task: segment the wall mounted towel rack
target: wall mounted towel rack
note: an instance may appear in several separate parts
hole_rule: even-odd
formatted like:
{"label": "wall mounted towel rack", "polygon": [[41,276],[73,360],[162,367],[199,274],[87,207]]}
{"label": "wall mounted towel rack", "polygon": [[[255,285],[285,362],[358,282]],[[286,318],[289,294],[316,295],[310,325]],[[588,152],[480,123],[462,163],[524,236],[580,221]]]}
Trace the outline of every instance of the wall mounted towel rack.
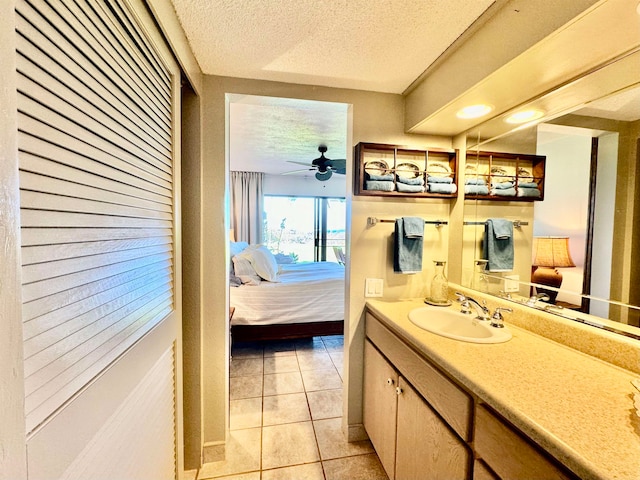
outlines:
{"label": "wall mounted towel rack", "polygon": [[[395,219],[379,219],[375,217],[367,217],[367,226],[369,227],[374,226],[378,223],[395,223]],[[447,225],[449,221],[443,220],[424,220],[425,224],[432,224],[439,228],[443,225]]]}
{"label": "wall mounted towel rack", "polygon": [[[513,220],[513,226],[516,228],[520,228],[521,226],[525,226],[529,225],[529,222],[517,220]],[[464,222],[464,225],[485,225],[487,221],[481,222],[474,222],[468,221],[470,222]]]}

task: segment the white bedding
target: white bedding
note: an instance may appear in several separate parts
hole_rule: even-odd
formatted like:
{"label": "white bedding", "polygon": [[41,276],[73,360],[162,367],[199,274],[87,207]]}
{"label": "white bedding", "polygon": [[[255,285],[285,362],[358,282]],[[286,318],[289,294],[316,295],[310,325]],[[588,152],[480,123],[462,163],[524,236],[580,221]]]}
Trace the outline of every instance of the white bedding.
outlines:
{"label": "white bedding", "polygon": [[336,263],[328,262],[312,263],[286,264],[280,266],[279,282],[271,282],[263,281],[257,286],[244,285],[230,288],[230,303],[235,309],[231,325],[260,325],[283,324],[344,320],[344,267]]}

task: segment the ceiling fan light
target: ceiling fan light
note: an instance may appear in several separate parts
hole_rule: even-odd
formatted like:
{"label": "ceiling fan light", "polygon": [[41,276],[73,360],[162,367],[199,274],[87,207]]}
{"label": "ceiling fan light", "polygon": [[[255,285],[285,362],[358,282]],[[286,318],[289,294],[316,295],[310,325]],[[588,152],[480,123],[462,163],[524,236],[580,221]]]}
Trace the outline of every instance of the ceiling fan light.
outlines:
{"label": "ceiling fan light", "polygon": [[315,175],[316,179],[317,179],[320,181],[325,181],[329,179],[332,175],[332,171],[330,170],[328,170],[324,172],[317,171]]}

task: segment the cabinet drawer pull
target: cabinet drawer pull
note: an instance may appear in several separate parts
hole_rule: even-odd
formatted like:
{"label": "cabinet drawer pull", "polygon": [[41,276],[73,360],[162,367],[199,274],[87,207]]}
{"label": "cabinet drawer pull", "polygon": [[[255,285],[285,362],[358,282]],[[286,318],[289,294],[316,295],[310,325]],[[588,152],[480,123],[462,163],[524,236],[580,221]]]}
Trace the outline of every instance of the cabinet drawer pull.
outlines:
{"label": "cabinet drawer pull", "polygon": [[396,393],[397,395],[401,395],[403,393],[403,389],[400,387],[396,387]]}
{"label": "cabinet drawer pull", "polygon": [[394,384],[394,380],[390,377],[386,380],[386,382],[388,385],[392,385]]}

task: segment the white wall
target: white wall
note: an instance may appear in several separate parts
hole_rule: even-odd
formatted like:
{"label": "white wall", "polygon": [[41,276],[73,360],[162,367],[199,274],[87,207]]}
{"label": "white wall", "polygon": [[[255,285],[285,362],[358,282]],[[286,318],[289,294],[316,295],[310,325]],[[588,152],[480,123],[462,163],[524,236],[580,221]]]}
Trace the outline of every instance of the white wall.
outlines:
{"label": "white wall", "polygon": [[[537,154],[546,156],[545,187],[545,201],[536,202],[534,208],[534,236],[568,236],[570,252],[576,267],[557,269],[563,276],[562,291],[582,293],[589,200],[589,189],[591,154],[591,134],[588,130],[552,125],[539,125]],[[580,305],[581,301],[579,295],[562,292],[558,296],[558,300]]]}
{"label": "white wall", "polygon": [[277,195],[333,197],[345,197],[346,193],[346,176],[334,173],[328,181],[319,181],[312,175],[299,176],[295,175],[265,175],[263,187],[264,194],[269,195]]}

